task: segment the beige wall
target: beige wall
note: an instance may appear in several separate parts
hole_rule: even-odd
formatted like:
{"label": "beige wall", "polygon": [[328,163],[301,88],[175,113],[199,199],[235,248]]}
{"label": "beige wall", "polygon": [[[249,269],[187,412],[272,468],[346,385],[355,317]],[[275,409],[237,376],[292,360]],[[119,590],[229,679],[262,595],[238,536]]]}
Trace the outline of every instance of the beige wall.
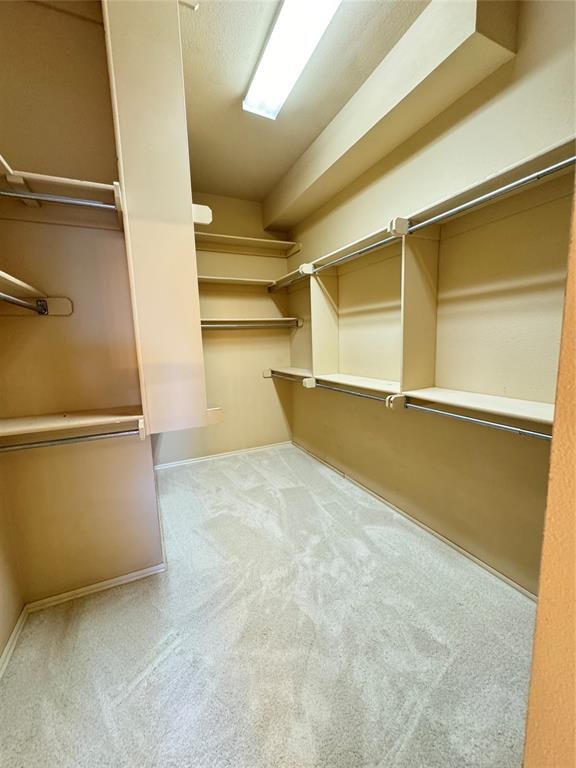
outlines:
{"label": "beige wall", "polygon": [[4,479],[6,504],[12,517],[14,554],[19,564],[24,601],[30,602],[117,577],[161,563],[163,559],[150,446],[149,440],[141,441],[136,436],[1,454],[0,466]]}
{"label": "beige wall", "polygon": [[77,9],[92,17],[92,21],[38,3],[7,0],[0,3],[1,50],[0,103],[3,109],[0,124],[0,154],[4,155],[13,168],[29,171],[109,183],[117,179],[116,158],[103,26],[101,22],[100,3],[58,3],[63,10]]}
{"label": "beige wall", "polygon": [[574,47],[575,8],[572,2],[541,0],[523,0],[520,5],[517,56],[506,64],[353,183],[314,214],[295,227],[292,232],[293,239],[303,241],[303,251],[290,259],[290,268],[318,257],[347,243],[384,227],[394,216],[408,216],[427,208],[552,147],[574,139],[575,130],[575,86]]}
{"label": "beige wall", "polygon": [[571,260],[564,320],[557,403],[557,422],[553,441],[550,480],[542,561],[540,597],[537,618],[531,687],[528,714],[524,768],[567,768],[576,764],[576,668],[575,657],[576,647],[575,574],[576,552],[576,330],[576,219],[573,225]]}
{"label": "beige wall", "polygon": [[[116,217],[50,205],[37,209],[4,200],[0,205],[0,268],[52,295],[69,297],[75,309],[70,317],[42,317],[2,306],[0,322],[0,418],[66,413],[76,410],[108,409],[141,403],[124,240]],[[80,444],[4,453],[0,457],[0,649],[7,638],[24,603],[160,564],[162,556],[150,442],[131,437]],[[58,3],[64,13],[35,2],[0,3],[0,102],[3,106],[0,124],[0,150],[17,169],[108,182],[117,178],[116,159],[105,45],[100,3]],[[1,443],[12,443],[15,438],[5,437]]]}
{"label": "beige wall", "polygon": [[8,505],[6,501],[3,477],[0,470],[0,655],[4,648],[16,623],[24,604],[24,599],[16,559],[12,525]]}
{"label": "beige wall", "polygon": [[[549,450],[546,444],[422,414],[387,412],[379,405],[336,394],[310,391],[294,386],[293,439],[531,591],[536,591],[547,480]],[[525,2],[521,4],[518,55],[325,206],[293,230],[292,237],[303,242],[303,251],[289,260],[291,268],[385,226],[392,217],[414,213],[574,136],[574,6],[565,2]]]}
{"label": "beige wall", "polygon": [[1,390],[0,417],[19,416],[140,404],[140,394],[129,295],[128,275],[122,233],[109,230],[41,223],[0,220],[1,268],[43,290],[50,296],[63,296],[72,300],[74,311],[70,317],[39,318],[29,313],[23,316],[0,318]]}
{"label": "beige wall", "polygon": [[[208,407],[221,409],[217,423],[196,429],[161,434],[153,437],[155,465],[286,441],[290,439],[290,423],[291,395],[288,387],[273,387],[262,375],[263,370],[272,366],[288,366],[290,362],[290,344],[297,331],[283,330],[216,330],[203,333],[203,345]],[[269,294],[263,286],[233,285],[202,283],[200,287],[200,308],[202,318],[272,318],[290,315],[292,311],[285,291]],[[286,259],[272,256],[259,256],[242,253],[222,253],[215,251],[202,251],[200,243],[197,255],[199,275],[253,278],[275,280],[286,272]],[[210,205],[213,211],[213,223],[202,230],[243,237],[271,238],[263,229],[261,206],[257,203],[222,196],[194,194],[195,202]]]}
{"label": "beige wall", "polygon": [[200,231],[215,232],[220,234],[271,239],[285,239],[283,233],[272,233],[264,229],[262,204],[258,202],[219,195],[194,190],[194,203],[209,206],[213,212],[213,222],[209,225],[200,225],[196,227]]}

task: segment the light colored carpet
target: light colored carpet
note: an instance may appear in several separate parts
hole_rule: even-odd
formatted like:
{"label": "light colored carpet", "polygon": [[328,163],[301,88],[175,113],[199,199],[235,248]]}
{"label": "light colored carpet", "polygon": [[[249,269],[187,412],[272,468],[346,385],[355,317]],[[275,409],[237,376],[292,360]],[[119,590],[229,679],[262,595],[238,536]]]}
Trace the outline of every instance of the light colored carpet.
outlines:
{"label": "light colored carpet", "polygon": [[329,469],[290,445],[159,471],[158,476],[169,569],[167,573],[34,614],[29,619],[0,688],[0,765],[4,768],[447,768],[501,768],[520,767],[534,610],[532,602]]}

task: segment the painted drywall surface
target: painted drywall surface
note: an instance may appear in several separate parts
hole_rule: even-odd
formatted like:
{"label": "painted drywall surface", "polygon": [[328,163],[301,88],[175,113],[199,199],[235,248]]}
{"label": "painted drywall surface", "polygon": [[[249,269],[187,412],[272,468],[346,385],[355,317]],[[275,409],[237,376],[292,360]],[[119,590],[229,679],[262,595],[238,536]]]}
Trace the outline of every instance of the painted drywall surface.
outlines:
{"label": "painted drywall surface", "polygon": [[212,232],[220,234],[271,239],[286,239],[283,232],[273,233],[264,229],[262,215],[262,204],[258,202],[202,192],[193,189],[194,203],[209,206],[213,212],[213,222],[209,225],[197,225],[196,230],[203,232]]}
{"label": "painted drywall surface", "polygon": [[[295,388],[294,392],[293,439],[530,590],[536,590],[547,481],[549,451],[546,444],[421,414],[388,413],[375,404],[336,394]],[[291,238],[302,241],[303,251],[290,259],[290,269],[382,227],[396,215],[410,215],[574,136],[574,9],[571,3],[529,2],[521,5],[517,56],[332,201],[294,229]]]}
{"label": "painted drywall surface", "polygon": [[137,436],[8,453],[2,455],[6,503],[12,513],[15,552],[19,564],[25,601],[30,602],[65,592],[159,564],[163,561],[150,440],[140,441]]}
{"label": "painted drywall surface", "polygon": [[[2,31],[0,93],[3,114],[0,123],[0,150],[14,169],[109,183],[117,179],[115,148],[103,26],[95,20],[89,21],[38,3],[22,2],[0,2],[0,27]],[[93,4],[99,15],[99,4],[82,3],[77,5],[83,13]],[[58,3],[60,8],[75,4]]]}
{"label": "painted drywall surface", "polygon": [[530,591],[536,591],[547,479],[549,448],[543,441],[520,440],[516,437],[426,414],[390,411],[380,404],[336,393],[293,387],[293,433],[295,442],[367,487],[403,511],[446,537]]}
{"label": "painted drywall surface", "polygon": [[[68,207],[46,205],[36,209],[17,203],[2,203],[0,227],[0,267],[54,296],[68,296],[75,308],[71,317],[40,318],[30,313],[1,318],[0,326],[0,418],[139,404],[140,396],[124,241],[115,215],[104,220],[94,211],[75,212]],[[14,623],[21,603],[122,575],[161,562],[162,556],[150,446],[134,437],[2,454],[0,464],[4,483],[0,500],[4,517],[0,522],[0,588],[2,592],[2,635],[6,612]],[[16,168],[105,182],[117,179],[115,149],[103,25],[98,22],[101,4],[57,4],[61,9],[94,14],[89,20],[36,3],[0,3],[2,42],[0,49],[0,100],[4,106],[0,129],[0,150]],[[17,560],[22,596],[17,591],[12,561]]]}
{"label": "painted drywall surface", "polygon": [[292,229],[292,238],[303,242],[303,250],[289,260],[289,270],[383,227],[395,216],[408,216],[425,209],[532,157],[574,138],[576,127],[574,48],[575,8],[572,3],[534,0],[520,4],[518,35],[518,52],[514,60],[506,64],[362,176],[328,203]]}
{"label": "painted drywall surface", "polygon": [[455,3],[433,0],[348,102],[297,161],[267,197],[264,204],[264,218],[267,225],[284,226],[291,225],[314,210],[473,87],[513,57],[517,15],[515,2],[490,3],[483,0],[460,0]]}
{"label": "painted drywall surface", "polygon": [[576,306],[576,218],[573,222],[571,258],[564,321],[559,374],[556,423],[552,447],[550,479],[541,569],[540,596],[537,617],[531,687],[528,712],[524,768],[568,768],[576,763],[576,695],[574,685],[576,674],[574,653],[576,641],[575,585],[576,539]]}
{"label": "painted drywall surface", "polygon": [[[194,230],[178,6],[177,0],[151,1],[137,4],[122,0],[104,1],[103,7],[120,180],[122,191],[124,227],[145,425],[148,433],[178,430],[206,424],[206,400],[195,252]],[[137,7],[137,23],[133,22]]]}
{"label": "painted drywall surface", "polygon": [[[290,341],[298,331],[282,330],[215,330],[203,333],[203,345],[208,407],[222,409],[218,422],[201,428],[161,434],[153,437],[155,465],[290,440],[290,389],[284,386],[274,387],[262,374],[266,368],[290,366]],[[272,318],[291,315],[294,310],[289,306],[286,292],[268,293],[265,287],[200,283],[200,309],[202,318],[268,317]],[[201,243],[196,255],[199,275],[276,279],[285,273],[287,259],[238,253],[203,252]],[[213,224],[204,230],[247,237],[271,237],[263,231],[260,204],[212,195],[195,195],[194,199],[212,207],[214,217]]]}
{"label": "painted drywall surface", "polygon": [[24,604],[23,595],[15,555],[12,522],[8,506],[6,502],[1,463],[0,466],[0,654],[1,654],[13,630]]}
{"label": "painted drywall surface", "polygon": [[74,311],[70,317],[39,318],[35,316],[2,317],[0,324],[0,348],[2,352],[0,383],[3,395],[0,410],[0,417],[20,416],[135,405],[141,403],[129,295],[128,277],[122,232],[28,222],[0,221],[0,244],[2,248],[2,268],[45,291],[50,296],[64,296],[72,300]]}
{"label": "painted drywall surface", "polygon": [[440,242],[435,386],[546,402],[554,402],[565,285],[573,186],[573,174],[567,174],[443,226]]}

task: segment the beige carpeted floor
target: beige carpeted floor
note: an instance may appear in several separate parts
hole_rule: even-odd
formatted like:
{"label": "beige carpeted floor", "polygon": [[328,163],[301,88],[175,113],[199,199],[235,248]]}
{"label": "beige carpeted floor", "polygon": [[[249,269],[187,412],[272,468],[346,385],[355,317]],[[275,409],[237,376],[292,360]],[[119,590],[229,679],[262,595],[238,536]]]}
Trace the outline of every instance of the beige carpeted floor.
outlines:
{"label": "beige carpeted floor", "polygon": [[4,768],[467,768],[520,768],[534,609],[531,601],[295,447],[281,446],[159,471],[158,476],[169,570],[164,574],[31,615],[0,687],[0,765]]}

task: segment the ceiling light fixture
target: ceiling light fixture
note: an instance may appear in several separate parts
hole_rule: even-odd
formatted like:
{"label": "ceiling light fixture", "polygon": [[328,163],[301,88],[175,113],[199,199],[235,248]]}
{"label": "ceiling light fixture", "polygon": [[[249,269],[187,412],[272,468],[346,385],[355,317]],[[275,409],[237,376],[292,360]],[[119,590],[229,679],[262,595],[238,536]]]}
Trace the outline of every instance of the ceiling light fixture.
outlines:
{"label": "ceiling light fixture", "polygon": [[271,119],[275,119],[314,51],[340,4],[340,0],[284,0],[271,34],[252,80],[247,94],[242,105],[244,110]]}

